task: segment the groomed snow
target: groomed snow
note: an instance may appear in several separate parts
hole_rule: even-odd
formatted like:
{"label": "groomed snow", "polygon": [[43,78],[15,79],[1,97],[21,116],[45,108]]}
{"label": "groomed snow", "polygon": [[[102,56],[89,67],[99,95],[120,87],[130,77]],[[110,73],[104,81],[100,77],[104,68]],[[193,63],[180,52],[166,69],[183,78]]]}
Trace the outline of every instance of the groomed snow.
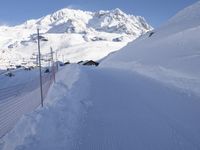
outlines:
{"label": "groomed snow", "polygon": [[61,150],[68,149],[80,149],[84,150],[93,149],[99,149],[116,150],[120,149],[157,150],[163,149],[176,150],[200,149],[200,138],[199,133],[200,127],[199,112],[200,102],[198,97],[194,95],[189,95],[180,89],[177,89],[172,86],[168,86],[154,80],[132,72],[118,69],[94,68],[81,67],[77,65],[72,65],[65,68],[58,73],[57,82],[52,88],[46,100],[45,108],[39,108],[33,113],[25,115],[11,132],[2,139],[2,150],[42,150],[46,149],[51,150],[57,149]]}
{"label": "groomed snow", "polygon": [[[19,122],[14,129],[1,140],[0,149],[7,150],[52,150],[56,149],[63,150],[67,149],[72,150],[87,150],[92,149],[96,150],[100,149],[109,150],[126,150],[130,149],[143,150],[200,150],[200,109],[199,91],[200,87],[199,68],[199,53],[200,45],[198,41],[200,33],[198,19],[192,19],[189,26],[185,26],[189,22],[180,20],[170,22],[165,26],[146,34],[130,44],[119,52],[113,53],[102,61],[100,67],[96,68],[77,65],[70,65],[63,68],[57,75],[57,83],[54,84],[46,100],[45,109],[38,108],[35,112],[25,115]],[[196,18],[192,15],[200,9],[198,1],[197,3],[189,7],[178,13],[174,18],[182,16],[190,16]]]}

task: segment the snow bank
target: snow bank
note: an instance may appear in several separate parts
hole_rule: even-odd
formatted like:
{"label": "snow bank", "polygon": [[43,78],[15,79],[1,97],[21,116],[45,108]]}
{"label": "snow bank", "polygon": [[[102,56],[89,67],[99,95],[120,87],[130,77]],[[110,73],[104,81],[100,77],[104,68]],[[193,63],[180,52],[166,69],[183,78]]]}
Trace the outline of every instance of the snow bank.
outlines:
{"label": "snow bank", "polygon": [[[3,139],[0,144],[3,150],[12,150],[16,149],[21,150],[36,150],[34,149],[42,150],[47,149],[51,150],[60,149],[66,148],[70,142],[73,138],[73,134],[79,125],[79,119],[83,112],[85,107],[82,106],[83,101],[86,101],[88,87],[86,77],[84,77],[84,73],[81,73],[82,76],[80,80],[80,70],[79,66],[73,65],[63,69],[63,70],[58,73],[57,78],[57,82],[53,86],[50,91],[45,101],[44,108],[39,108],[32,113],[23,116],[14,129],[7,135]],[[78,86],[83,85],[85,86]]]}
{"label": "snow bank", "polygon": [[[200,16],[199,12],[200,8],[200,2],[198,2],[193,5],[187,8],[180,12],[174,17],[165,25],[151,32],[146,34],[130,44],[117,53],[111,55],[102,61],[101,67],[114,67],[137,71],[144,74],[155,78],[165,82],[171,82],[173,79],[173,83],[178,86],[184,88],[189,89],[195,93],[199,93],[200,85],[199,87],[200,79],[200,71],[199,67],[200,63],[200,46],[199,42],[200,36]],[[180,80],[181,81],[183,85],[180,84]]]}

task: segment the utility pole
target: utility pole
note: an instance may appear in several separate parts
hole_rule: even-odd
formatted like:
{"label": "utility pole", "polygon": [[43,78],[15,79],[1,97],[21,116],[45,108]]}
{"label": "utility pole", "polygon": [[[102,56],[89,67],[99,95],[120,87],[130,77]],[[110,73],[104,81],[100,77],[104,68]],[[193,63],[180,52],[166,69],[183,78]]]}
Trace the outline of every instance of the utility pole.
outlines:
{"label": "utility pole", "polygon": [[52,47],[50,48],[51,50],[51,58],[52,70],[54,82],[56,81],[55,76],[55,69],[54,64],[53,51]]}
{"label": "utility pole", "polygon": [[41,105],[43,108],[43,101],[44,101],[43,97],[43,93],[42,80],[42,75],[41,62],[41,58],[40,45],[40,37],[39,28],[37,29],[38,43],[38,52],[39,66],[40,80],[40,84],[41,98]]}

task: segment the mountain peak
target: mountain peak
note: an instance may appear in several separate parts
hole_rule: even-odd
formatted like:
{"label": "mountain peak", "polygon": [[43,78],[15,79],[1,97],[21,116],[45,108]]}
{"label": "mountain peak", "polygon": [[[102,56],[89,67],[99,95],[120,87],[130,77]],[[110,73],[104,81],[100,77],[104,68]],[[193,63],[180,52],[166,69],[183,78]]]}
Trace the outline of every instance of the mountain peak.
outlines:
{"label": "mountain peak", "polygon": [[38,19],[29,20],[24,23],[20,25],[7,28],[0,28],[1,37],[0,43],[0,47],[2,47],[2,53],[0,56],[0,63],[5,63],[3,64],[9,65],[9,59],[14,64],[22,62],[24,57],[28,61],[32,62],[32,54],[34,54],[36,50],[36,30],[39,26],[41,35],[43,37],[42,41],[41,49],[43,50],[42,53],[48,53],[49,47],[50,45],[56,49],[62,52],[61,56],[67,53],[68,60],[74,62],[82,60],[97,60],[101,59],[106,56],[110,52],[118,50],[129,42],[135,39],[145,33],[151,29],[147,22],[139,17],[131,15],[128,15],[122,11],[118,8],[111,10],[107,11],[101,10],[103,11],[93,12],[64,8],[46,16],[42,17]]}
{"label": "mountain peak", "polygon": [[148,31],[152,29],[147,23],[144,19],[142,19],[139,17],[131,15],[132,16],[128,15],[118,8],[111,10],[107,11],[101,10],[97,12],[91,12],[66,8],[64,8],[42,18],[37,22],[42,26],[48,26],[50,32],[62,33],[65,32],[72,31],[76,33],[81,33],[86,32],[89,30],[95,30],[104,32],[115,33],[121,33],[133,35],[139,35]]}
{"label": "mountain peak", "polygon": [[54,17],[56,21],[56,19],[61,19],[65,17],[69,17],[71,15],[77,16],[85,14],[93,14],[91,12],[79,10],[79,9],[78,9],[65,8],[61,9],[57,11],[50,15],[52,16],[50,17]]}
{"label": "mountain peak", "polygon": [[117,15],[124,15],[125,14],[121,9],[117,8],[116,9],[112,9],[114,10],[110,11]]}
{"label": "mountain peak", "polygon": [[152,30],[152,27],[146,22],[144,18],[138,16],[128,15],[118,8],[108,11],[104,11],[102,10],[98,12],[96,12],[92,19],[89,21],[89,25],[93,28],[99,31],[104,31],[112,33],[122,33],[132,35],[137,35],[142,34],[150,30]]}

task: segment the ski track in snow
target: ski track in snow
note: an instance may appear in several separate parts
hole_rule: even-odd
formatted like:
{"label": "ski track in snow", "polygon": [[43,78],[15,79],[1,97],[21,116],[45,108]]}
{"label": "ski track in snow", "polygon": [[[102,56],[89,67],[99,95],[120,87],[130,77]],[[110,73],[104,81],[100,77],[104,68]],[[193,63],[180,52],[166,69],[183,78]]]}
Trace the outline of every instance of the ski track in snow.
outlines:
{"label": "ski track in snow", "polygon": [[[57,83],[52,89],[47,99],[47,105],[44,110],[40,109],[29,115],[27,115],[22,119],[11,133],[5,137],[5,145],[9,147],[2,150],[11,150],[15,148],[18,150],[30,150],[35,149],[42,150],[47,149],[51,150],[56,149],[62,150],[66,149],[73,150],[119,150],[123,149],[152,150],[162,149],[171,150],[186,150],[190,149],[195,150],[200,148],[200,138],[199,134],[200,129],[199,110],[200,104],[199,97],[185,93],[174,87],[170,87],[165,84],[137,73],[118,69],[104,68],[93,69],[85,67],[76,67],[72,65],[74,67],[65,67],[59,74]],[[24,130],[20,129],[26,125]],[[21,137],[17,140],[14,138]]]}
{"label": "ski track in snow", "polygon": [[112,70],[112,71],[103,69],[101,70],[87,70],[90,80],[92,88],[90,92],[91,94],[89,99],[91,100],[92,106],[89,110],[82,128],[79,130],[78,135],[77,142],[75,142],[71,149],[74,150],[81,150],[100,149],[104,150],[137,149],[145,150],[146,149],[150,150],[161,149],[199,149],[200,138],[198,134],[200,122],[198,118],[200,102],[197,97],[191,97],[186,94],[181,93],[176,89],[171,89],[153,80],[141,76],[137,74],[124,71]]}
{"label": "ski track in snow", "polygon": [[[58,74],[57,82],[52,88],[46,100],[46,104],[43,109],[39,108],[34,112],[23,117],[12,131],[3,138],[0,142],[0,149],[7,150],[56,150],[123,150],[200,150],[200,103],[199,96],[200,84],[199,58],[199,33],[200,1],[181,11],[166,23],[166,24],[155,30],[142,36],[124,48],[119,52],[113,54],[102,61],[100,67],[96,69],[71,65],[63,68]],[[70,46],[69,50],[73,52],[67,59],[76,61],[85,58],[92,58],[97,61],[115,49],[111,49],[105,53],[100,51],[102,47],[107,48],[109,46],[107,42],[101,41],[98,43],[90,42],[86,47],[87,40],[101,33],[97,31],[94,35],[90,33],[85,37],[80,34],[67,34],[67,36],[55,34],[45,34],[48,38],[50,43],[53,43],[55,36],[62,41],[53,45],[64,50],[60,56],[69,52],[63,47],[63,43]],[[88,53],[93,46],[98,52],[98,59],[94,52]],[[48,23],[50,15],[41,20],[44,24]],[[63,11],[55,13],[56,18],[60,18]],[[119,43],[115,50],[124,46],[125,43]],[[27,54],[32,54],[32,43]],[[24,53],[24,46],[19,47],[20,52]],[[15,82],[11,78],[6,86]],[[49,44],[44,45],[44,49],[48,49]],[[107,40],[111,42],[111,35],[109,35]],[[62,42],[67,39],[70,39],[68,43]],[[34,20],[26,24],[28,25],[35,22]],[[75,40],[71,39],[72,35],[77,39]],[[119,9],[114,12],[120,13]],[[101,43],[100,47],[95,46]],[[0,79],[0,84],[4,81]],[[116,37],[120,36],[116,33]]]}

